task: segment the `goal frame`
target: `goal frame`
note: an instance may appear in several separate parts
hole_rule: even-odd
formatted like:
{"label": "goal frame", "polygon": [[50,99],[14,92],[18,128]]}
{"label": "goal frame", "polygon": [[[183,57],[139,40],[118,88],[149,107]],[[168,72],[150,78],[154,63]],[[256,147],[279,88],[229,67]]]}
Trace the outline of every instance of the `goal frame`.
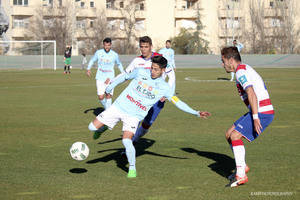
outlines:
{"label": "goal frame", "polygon": [[0,44],[6,43],[10,43],[10,45],[13,43],[40,43],[41,51],[40,58],[41,56],[41,69],[45,68],[44,67],[44,65],[43,60],[44,62],[43,55],[44,57],[43,50],[43,43],[53,43],[54,50],[53,61],[54,62],[53,69],[55,70],[57,69],[56,62],[56,41],[54,40],[7,40],[5,41],[0,41]]}

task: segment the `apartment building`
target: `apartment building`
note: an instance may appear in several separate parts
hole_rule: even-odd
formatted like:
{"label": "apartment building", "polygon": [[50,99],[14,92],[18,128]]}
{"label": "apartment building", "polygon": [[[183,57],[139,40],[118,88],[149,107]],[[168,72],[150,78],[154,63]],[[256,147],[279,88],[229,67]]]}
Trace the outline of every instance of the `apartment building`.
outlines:
{"label": "apartment building", "polygon": [[[95,21],[100,17],[104,18],[106,22],[105,29],[108,29],[116,40],[125,40],[128,36],[126,29],[129,19],[135,23],[132,27],[135,38],[144,35],[148,35],[152,37],[155,49],[163,47],[165,41],[179,34],[181,28],[195,30],[197,26],[196,20],[199,15],[203,26],[204,39],[208,40],[211,53],[218,54],[221,47],[227,44],[231,44],[233,39],[237,39],[247,44],[250,35],[245,35],[245,30],[251,33],[251,23],[253,23],[253,16],[251,13],[251,2],[260,2],[261,4],[252,4],[257,9],[253,12],[264,12],[262,19],[265,28],[272,28],[282,26],[282,15],[287,15],[274,9],[275,5],[287,1],[294,1],[293,7],[286,7],[285,10],[293,9],[294,26],[299,28],[299,14],[294,6],[298,6],[297,0],[264,0],[260,1],[248,0],[141,0],[0,0],[1,4],[5,13],[9,18],[9,28],[6,35],[9,40],[19,40],[28,39],[27,30],[34,17],[38,17],[43,18],[44,27],[51,24],[51,17],[57,8],[62,8],[66,12],[55,13],[56,17],[64,17],[69,18],[70,22],[69,30],[71,31],[72,43],[75,54],[78,54],[79,50],[88,37],[86,32],[95,29]],[[38,10],[44,9],[52,10],[52,14],[46,14],[42,16]],[[274,32],[270,31],[270,38]]]}

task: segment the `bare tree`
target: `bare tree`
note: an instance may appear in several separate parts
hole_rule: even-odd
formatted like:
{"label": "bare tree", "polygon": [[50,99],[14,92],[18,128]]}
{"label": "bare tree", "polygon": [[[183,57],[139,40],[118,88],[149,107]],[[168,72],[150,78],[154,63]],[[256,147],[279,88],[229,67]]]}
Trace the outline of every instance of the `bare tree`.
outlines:
{"label": "bare tree", "polygon": [[54,10],[52,6],[45,7],[41,5],[40,7],[36,8],[34,17],[29,25],[27,32],[25,37],[34,39],[39,40],[55,40],[57,45],[57,54],[63,54],[66,44],[70,45],[72,41],[72,32],[71,28],[72,24],[71,19],[67,15],[70,11],[70,7],[66,6],[57,6]]}
{"label": "bare tree", "polygon": [[109,37],[113,38],[115,36],[115,32],[108,26],[108,23],[105,15],[103,15],[104,11],[102,10],[97,10],[96,13],[97,13],[95,18],[90,19],[90,24],[86,26],[83,30],[82,35],[82,40],[84,44],[79,50],[80,53],[91,54],[92,54],[98,49],[102,47],[102,42],[105,37]]}
{"label": "bare tree", "polygon": [[295,48],[297,44],[297,42],[299,38],[300,28],[296,26],[295,21],[296,23],[296,18],[298,10],[298,5],[296,0],[288,0],[284,1],[275,1],[273,7],[274,13],[274,17],[272,23],[274,27],[273,33],[274,39],[274,44],[275,42],[277,48],[280,53],[289,53],[291,54],[295,52]]}
{"label": "bare tree", "polygon": [[128,2],[127,0],[125,7],[120,9],[121,14],[124,18],[123,19],[122,32],[124,33],[125,37],[124,41],[123,42],[123,50],[119,53],[127,54],[136,53],[137,51],[136,43],[137,39],[136,30],[135,28],[137,20],[137,12],[144,9],[143,5],[143,0],[129,0]]}

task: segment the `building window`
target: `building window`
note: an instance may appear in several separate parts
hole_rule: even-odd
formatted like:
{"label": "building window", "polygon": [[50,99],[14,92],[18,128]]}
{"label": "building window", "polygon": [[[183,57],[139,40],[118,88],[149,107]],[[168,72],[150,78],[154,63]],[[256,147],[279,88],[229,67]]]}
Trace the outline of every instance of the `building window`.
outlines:
{"label": "building window", "polygon": [[114,0],[106,0],[106,8],[109,9],[113,9],[114,7]]}
{"label": "building window", "polygon": [[90,28],[93,28],[94,26],[94,21],[92,20],[90,20]]}
{"label": "building window", "polygon": [[95,6],[93,1],[90,2],[90,7],[93,8],[95,7],[93,6]]}
{"label": "building window", "polygon": [[29,24],[27,19],[14,19],[13,22],[13,28],[28,28],[28,26]]}
{"label": "building window", "polygon": [[53,6],[53,0],[43,0],[43,1],[42,5],[45,6]]}
{"label": "building window", "polygon": [[274,2],[272,1],[270,1],[270,4],[269,4],[272,9],[274,6]]}
{"label": "building window", "polygon": [[80,7],[83,8],[84,8],[85,4],[85,2],[80,2]]}
{"label": "building window", "polygon": [[144,3],[138,3],[140,4],[136,4],[136,10],[144,10]]}
{"label": "building window", "polygon": [[124,2],[122,2],[124,1],[120,2],[120,8],[124,8]]}
{"label": "building window", "polygon": [[85,25],[86,26],[85,20],[77,20],[76,23],[76,27],[79,29],[85,29]]}
{"label": "building window", "polygon": [[271,27],[280,27],[281,26],[281,22],[280,19],[276,18],[272,18],[270,22]]}
{"label": "building window", "polygon": [[26,6],[28,6],[28,0],[13,0],[13,5]]}
{"label": "building window", "polygon": [[59,7],[63,6],[62,5],[62,0],[59,0]]}

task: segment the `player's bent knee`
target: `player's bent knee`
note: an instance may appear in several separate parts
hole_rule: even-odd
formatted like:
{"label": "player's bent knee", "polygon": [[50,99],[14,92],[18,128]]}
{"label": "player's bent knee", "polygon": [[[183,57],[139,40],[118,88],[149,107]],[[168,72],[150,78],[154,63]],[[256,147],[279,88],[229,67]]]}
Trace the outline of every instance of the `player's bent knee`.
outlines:
{"label": "player's bent knee", "polygon": [[97,129],[93,123],[94,122],[90,122],[89,127],[88,125],[89,130],[94,132],[94,131],[98,130]]}
{"label": "player's bent knee", "polygon": [[144,122],[143,121],[142,126],[144,129],[149,129],[151,127],[151,123],[150,125]]}
{"label": "player's bent knee", "polygon": [[98,96],[99,100],[103,100],[104,99],[104,95],[100,95]]}
{"label": "player's bent knee", "polygon": [[238,140],[242,139],[242,137],[241,133],[238,132],[234,130],[233,132],[232,130],[232,134],[231,132],[230,137],[231,141]]}

